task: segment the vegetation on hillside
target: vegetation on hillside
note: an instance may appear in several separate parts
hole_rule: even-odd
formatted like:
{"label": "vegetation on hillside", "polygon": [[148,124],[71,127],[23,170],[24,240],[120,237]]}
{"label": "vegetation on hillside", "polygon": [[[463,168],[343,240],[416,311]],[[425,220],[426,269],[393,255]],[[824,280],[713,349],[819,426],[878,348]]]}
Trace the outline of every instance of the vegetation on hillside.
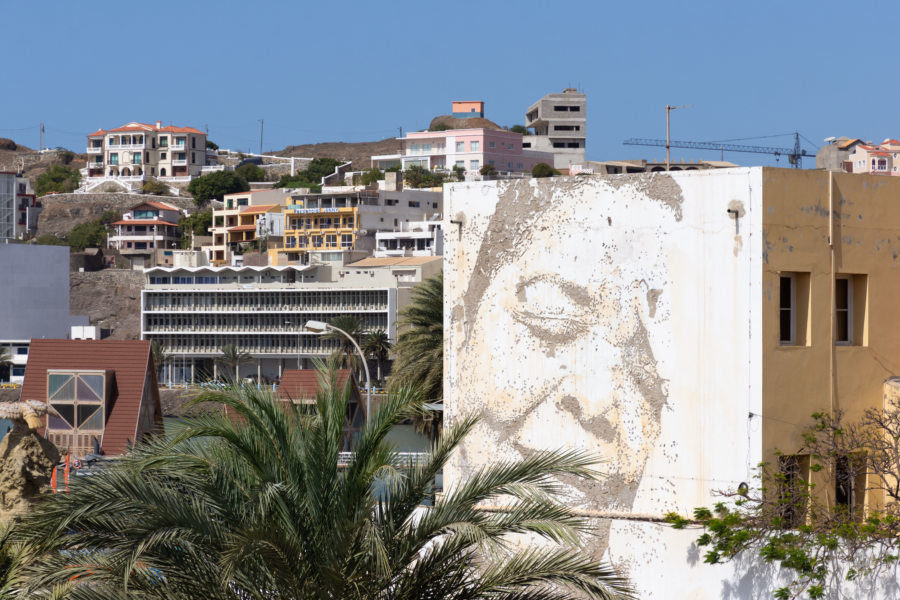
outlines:
{"label": "vegetation on hillside", "polygon": [[142,184],[142,192],[146,194],[163,196],[167,196],[171,194],[169,186],[153,178],[149,178]]}
{"label": "vegetation on hillside", "polygon": [[424,188],[441,186],[444,181],[444,175],[440,173],[436,173],[417,165],[414,165],[407,168],[403,173],[403,180],[405,185],[414,188]]}
{"label": "vegetation on hillside", "polygon": [[79,185],[81,176],[78,169],[64,165],[58,164],[53,164],[37,178],[35,182],[35,190],[38,197],[51,193],[70,193],[77,189]]}
{"label": "vegetation on hillside", "polygon": [[100,218],[96,219],[77,225],[71,230],[66,238],[65,242],[73,251],[80,252],[86,248],[101,247],[105,247],[107,239],[109,225],[122,217],[117,211],[112,210],[110,211],[105,211]]}
{"label": "vegetation on hillside", "polygon": [[540,178],[551,177],[556,175],[560,175],[561,173],[553,167],[545,163],[541,162],[536,164],[532,169],[532,176],[535,178]]}
{"label": "vegetation on hillside", "polygon": [[210,235],[209,230],[212,225],[212,210],[205,210],[196,212],[187,216],[182,216],[177,223],[182,233],[181,244],[181,249],[189,249],[191,245],[192,234],[198,236],[206,236]]}
{"label": "vegetation on hillside", "polygon": [[336,167],[342,164],[342,161],[331,158],[315,158],[309,164],[305,170],[299,171],[294,175],[283,175],[275,185],[275,187],[284,188],[313,188],[313,191],[321,191],[321,178],[333,173]]}
{"label": "vegetation on hillside", "polygon": [[250,189],[248,182],[233,171],[217,171],[192,180],[188,186],[187,190],[193,197],[198,206],[203,207],[207,205],[210,200],[222,200],[225,194],[247,191]]}
{"label": "vegetation on hillside", "polygon": [[234,172],[248,182],[259,182],[266,181],[267,176],[265,170],[256,164],[251,163],[247,163],[236,168]]}

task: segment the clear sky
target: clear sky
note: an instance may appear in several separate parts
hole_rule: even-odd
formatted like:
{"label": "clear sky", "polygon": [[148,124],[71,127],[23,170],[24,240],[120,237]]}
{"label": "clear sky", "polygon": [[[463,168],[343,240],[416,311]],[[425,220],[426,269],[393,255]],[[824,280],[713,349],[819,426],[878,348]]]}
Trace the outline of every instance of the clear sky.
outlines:
{"label": "clear sky", "polygon": [[[83,151],[88,132],[137,121],[208,127],[210,138],[223,147],[257,151],[259,146],[260,119],[264,119],[264,150],[324,141],[369,141],[427,127],[432,116],[449,113],[451,100],[484,99],[488,118],[504,126],[523,122],[526,107],[543,95],[572,85],[588,93],[588,159],[664,158],[664,149],[621,145],[629,137],[665,138],[665,104],[693,106],[672,113],[672,139],[704,141],[767,136],[799,131],[814,151],[826,136],[848,136],[874,140],[900,136],[895,112],[898,81],[890,65],[900,5],[885,1],[874,10],[842,1],[680,2],[532,1],[379,2],[233,1],[80,2],[2,1],[4,64],[0,89],[0,135],[31,147],[38,146],[38,123],[45,122],[47,145]],[[725,158],[741,164],[776,164],[768,155],[726,154]],[[673,149],[673,159],[719,158],[719,153]],[[790,147],[790,136],[736,142]]]}

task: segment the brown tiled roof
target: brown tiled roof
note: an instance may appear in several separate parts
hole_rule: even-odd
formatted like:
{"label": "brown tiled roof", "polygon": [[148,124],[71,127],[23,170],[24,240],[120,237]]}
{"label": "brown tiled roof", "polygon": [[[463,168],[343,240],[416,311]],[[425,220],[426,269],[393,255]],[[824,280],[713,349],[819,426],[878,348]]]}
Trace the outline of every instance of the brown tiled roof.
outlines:
{"label": "brown tiled roof", "polygon": [[[277,390],[278,397],[285,400],[302,401],[315,400],[319,387],[319,371],[315,369],[285,369],[282,375],[281,382]],[[348,378],[351,374],[347,368],[338,371],[338,384],[342,386],[346,384]],[[354,379],[351,391],[358,400],[360,396],[359,388]]]}
{"label": "brown tiled roof", "polygon": [[247,225],[244,225],[229,227],[225,229],[230,232],[251,231],[255,231],[257,227],[255,224],[251,224]]}
{"label": "brown tiled roof", "polygon": [[112,222],[111,225],[162,225],[175,227],[179,226],[177,224],[161,220],[147,219],[131,219],[127,220],[123,220]]}
{"label": "brown tiled roof", "polygon": [[125,453],[129,444],[141,439],[146,431],[138,431],[141,403],[145,390],[145,382],[149,383],[150,398],[154,404],[157,426],[161,428],[161,412],[155,370],[153,366],[150,341],[138,340],[68,340],[32,339],[30,347],[21,398],[47,401],[47,370],[103,370],[112,372],[114,379],[111,389],[112,396],[108,401],[109,411],[100,450],[107,455],[119,455]]}
{"label": "brown tiled roof", "polygon": [[159,209],[173,211],[179,211],[179,208],[170,204],[160,202],[152,201],[144,201],[139,204],[135,206],[130,210],[136,209],[144,205],[148,205]]}
{"label": "brown tiled roof", "polygon": [[267,212],[273,209],[281,206],[277,204],[268,204],[270,205],[265,205],[249,206],[240,211],[241,214],[248,214],[263,213]]}

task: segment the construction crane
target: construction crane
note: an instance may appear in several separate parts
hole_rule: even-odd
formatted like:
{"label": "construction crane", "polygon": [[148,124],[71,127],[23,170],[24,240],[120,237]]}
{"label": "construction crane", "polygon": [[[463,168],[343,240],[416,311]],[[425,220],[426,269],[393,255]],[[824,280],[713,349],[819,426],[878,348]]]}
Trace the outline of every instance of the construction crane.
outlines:
{"label": "construction crane", "polygon": [[[724,151],[737,152],[771,154],[777,158],[781,156],[788,156],[789,164],[794,168],[800,168],[802,157],[812,157],[816,155],[800,147],[800,133],[794,132],[794,148],[742,145],[717,142],[698,142],[673,140],[668,142],[669,147],[706,150],[720,150],[724,161]],[[635,145],[667,147],[667,141],[658,139],[631,138],[624,141],[624,145]]]}

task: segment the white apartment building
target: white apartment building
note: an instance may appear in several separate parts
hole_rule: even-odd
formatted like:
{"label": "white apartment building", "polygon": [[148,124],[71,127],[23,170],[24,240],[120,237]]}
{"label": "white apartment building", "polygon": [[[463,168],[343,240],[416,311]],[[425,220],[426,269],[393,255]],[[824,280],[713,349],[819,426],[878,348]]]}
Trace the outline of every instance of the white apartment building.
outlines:
{"label": "white apartment building", "polygon": [[585,162],[586,130],[586,94],[580,93],[575,88],[567,88],[561,93],[547,94],[529,107],[526,113],[526,127],[533,129],[535,134],[523,138],[523,147],[535,150],[554,153],[553,166],[558,169],[567,169],[571,165]]}
{"label": "white apartment building", "polygon": [[373,252],[373,257],[408,257],[439,256],[443,254],[443,240],[441,220],[430,220],[428,221],[421,221],[402,223],[399,230],[379,232],[375,233],[376,246]]}
{"label": "white apartment building", "polygon": [[86,185],[93,183],[98,184],[108,180],[129,184],[139,184],[149,177],[156,178],[162,181],[187,181],[201,174],[204,166],[216,164],[216,153],[206,151],[206,133],[191,127],[164,126],[159,120],[154,125],[132,122],[110,130],[101,129],[88,135],[86,175]]}
{"label": "white apartment building", "polygon": [[259,379],[280,377],[285,368],[308,368],[313,358],[326,358],[337,346],[337,342],[304,330],[305,323],[310,320],[327,321],[341,314],[358,314],[366,331],[385,330],[392,339],[396,339],[397,314],[408,302],[412,287],[441,270],[441,257],[352,260],[362,253],[314,252],[308,265],[266,266],[214,266],[147,269],[145,285],[141,298],[141,338],[158,341],[172,358],[166,381],[196,381],[220,375],[214,361],[225,345],[231,344],[252,356],[252,362],[241,366],[241,376],[255,374]]}

